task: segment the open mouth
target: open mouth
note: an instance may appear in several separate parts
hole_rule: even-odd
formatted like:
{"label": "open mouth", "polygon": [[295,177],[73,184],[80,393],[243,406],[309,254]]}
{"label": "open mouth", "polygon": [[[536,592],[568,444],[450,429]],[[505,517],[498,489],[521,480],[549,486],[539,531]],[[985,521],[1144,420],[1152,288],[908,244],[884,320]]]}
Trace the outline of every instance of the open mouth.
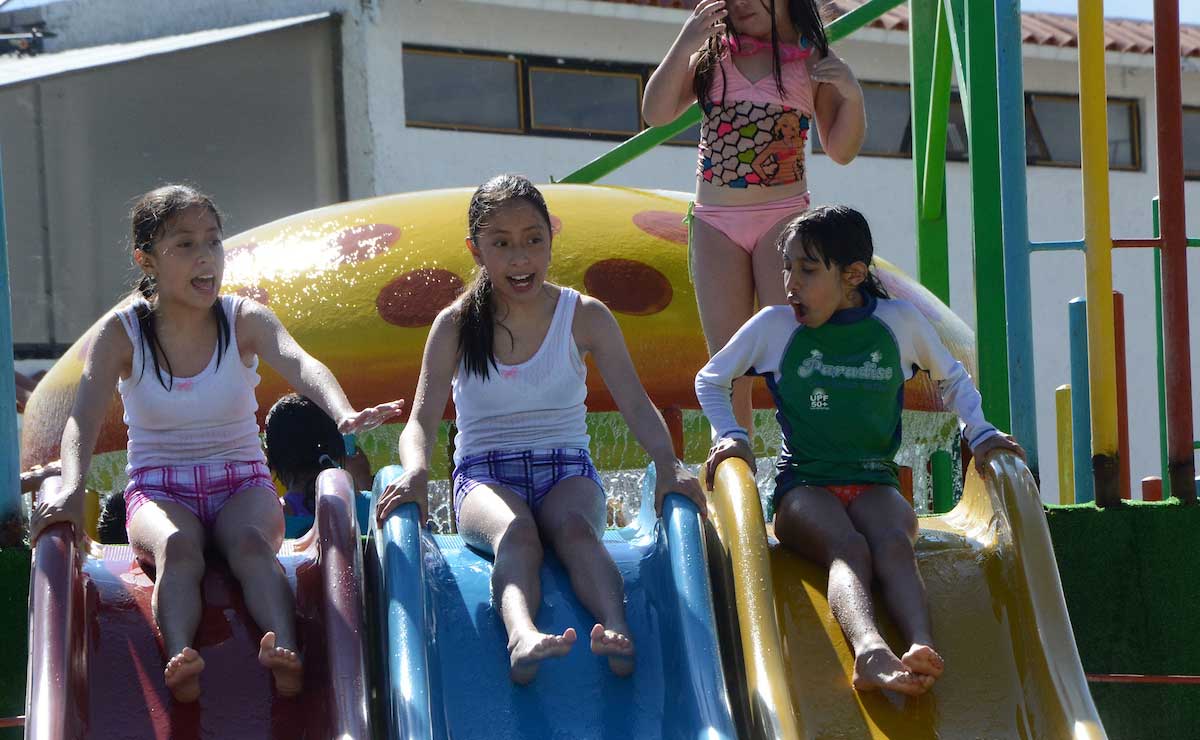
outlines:
{"label": "open mouth", "polygon": [[192,279],[191,284],[196,290],[205,293],[210,293],[214,291],[215,287],[215,276],[211,275],[204,275]]}
{"label": "open mouth", "polygon": [[808,309],[802,303],[796,302],[791,302],[790,304],[798,322],[804,323],[808,313]]}
{"label": "open mouth", "polygon": [[524,291],[529,289],[533,286],[534,276],[533,272],[528,274],[512,275],[508,276],[507,279],[511,286],[518,291]]}

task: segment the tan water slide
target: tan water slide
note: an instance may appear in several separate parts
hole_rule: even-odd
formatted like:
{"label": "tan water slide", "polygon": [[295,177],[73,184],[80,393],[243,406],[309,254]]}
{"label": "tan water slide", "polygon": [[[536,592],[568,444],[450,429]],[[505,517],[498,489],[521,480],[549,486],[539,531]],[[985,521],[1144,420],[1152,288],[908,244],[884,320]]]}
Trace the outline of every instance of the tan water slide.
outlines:
{"label": "tan water slide", "polygon": [[[740,460],[726,461],[717,472],[713,511],[720,547],[710,538],[710,558],[724,566],[713,580],[718,593],[714,603],[726,606],[724,644],[741,647],[726,662],[730,687],[742,686],[742,737],[835,739],[890,738],[998,739],[1005,738],[1093,740],[1106,737],[1089,692],[1070,625],[1040,497],[1031,473],[1017,457],[1002,453],[992,458],[982,479],[972,469],[959,505],[945,516],[923,518],[916,554],[928,591],[937,646],[946,660],[946,673],[929,694],[915,699],[877,692],[861,694],[851,690],[852,656],[825,599],[826,572],[786,550],[767,534],[758,493],[748,467]],[[900,647],[890,626],[884,632],[894,648]],[[887,612],[877,600],[877,613]]]}

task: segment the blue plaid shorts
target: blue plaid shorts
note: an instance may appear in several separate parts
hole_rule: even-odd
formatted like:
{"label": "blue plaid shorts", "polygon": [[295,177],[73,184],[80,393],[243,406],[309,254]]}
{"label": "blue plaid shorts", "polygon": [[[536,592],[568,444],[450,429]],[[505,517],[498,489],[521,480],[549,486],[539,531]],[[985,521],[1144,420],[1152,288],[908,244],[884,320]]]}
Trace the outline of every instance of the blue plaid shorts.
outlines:
{"label": "blue plaid shorts", "polygon": [[573,477],[585,477],[595,482],[603,496],[603,485],[586,449],[539,449],[520,451],[496,451],[465,457],[453,472],[454,511],[457,519],[462,503],[470,492],[480,485],[497,485],[511,490],[523,498],[531,511],[536,514],[546,494],[562,480]]}

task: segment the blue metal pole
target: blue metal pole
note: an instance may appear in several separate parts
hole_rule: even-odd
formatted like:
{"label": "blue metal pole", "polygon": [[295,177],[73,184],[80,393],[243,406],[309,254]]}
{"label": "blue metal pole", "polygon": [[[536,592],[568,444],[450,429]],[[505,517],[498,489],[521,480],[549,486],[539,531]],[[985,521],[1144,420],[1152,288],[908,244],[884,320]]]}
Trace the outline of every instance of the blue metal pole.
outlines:
{"label": "blue metal pole", "polygon": [[1091,458],[1090,388],[1088,360],[1086,299],[1076,298],[1069,302],[1069,349],[1072,392],[1072,420],[1074,460],[1075,503],[1089,503],[1095,500]]}
{"label": "blue metal pole", "polygon": [[[21,498],[19,478],[19,452],[17,428],[11,304],[3,192],[2,159],[0,159],[0,532],[19,532],[22,528],[6,526],[14,519],[21,516]],[[0,546],[10,546],[18,543],[0,540]]]}
{"label": "blue metal pole", "polygon": [[1036,477],[1039,473],[1035,393],[1034,352],[1031,311],[1030,263],[1026,178],[1026,152],[1022,66],[1020,0],[995,0],[1002,228],[1006,301],[1005,305],[1008,334],[1008,366],[1011,430],[1027,451],[1029,467]]}

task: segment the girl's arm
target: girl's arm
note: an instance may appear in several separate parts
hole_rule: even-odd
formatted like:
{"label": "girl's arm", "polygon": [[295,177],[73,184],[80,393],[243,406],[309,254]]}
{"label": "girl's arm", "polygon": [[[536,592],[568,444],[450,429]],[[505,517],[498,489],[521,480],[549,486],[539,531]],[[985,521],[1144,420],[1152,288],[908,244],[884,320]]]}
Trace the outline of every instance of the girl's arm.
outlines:
{"label": "girl's arm", "polygon": [[84,488],[95,444],[114,389],[123,369],[131,366],[133,348],[117,314],[112,314],[100,324],[93,344],[85,359],[83,372],[71,413],[66,423],[61,440],[62,484],[59,497],[55,501],[38,500],[31,515],[30,530],[31,542],[36,540],[47,526],[64,520],[73,523],[78,534],[82,521]]}
{"label": "girl's arm", "polygon": [[449,397],[452,379],[458,364],[458,327],[454,316],[457,306],[451,306],[441,312],[435,320],[426,343],[412,412],[399,440],[399,455],[404,474],[384,491],[377,504],[376,519],[382,522],[392,510],[403,503],[416,502],[421,510],[422,521],[428,517],[428,475],[434,447],[438,438],[438,431]]}
{"label": "girl's arm", "polygon": [[[715,433],[715,442],[705,463],[705,477],[711,487],[715,479],[715,472],[721,462],[732,457],[743,459],[756,472],[756,464],[747,430],[737,423],[731,399],[733,381],[752,371],[761,374],[769,374],[778,367],[778,359],[796,326],[789,307],[782,312],[768,308],[751,318],[707,364],[695,377],[695,391],[703,411]],[[785,343],[779,346],[771,339],[780,339]]]}
{"label": "girl's arm", "polygon": [[817,83],[814,104],[821,144],[827,155],[838,164],[847,164],[857,156],[862,146],[866,131],[865,110],[862,90],[850,67],[830,50],[824,58],[812,64],[809,70],[811,79]]}
{"label": "girl's arm", "polygon": [[385,422],[401,413],[405,402],[399,400],[358,411],[353,408],[340,385],[330,370],[304,350],[283,326],[270,309],[253,301],[243,301],[237,320],[237,331],[241,351],[256,354],[283,377],[296,392],[311,399],[335,420],[341,433],[367,430]]}
{"label": "girl's arm", "polygon": [[619,326],[610,311],[602,302],[587,296],[580,296],[573,333],[580,349],[591,353],[605,383],[631,431],[654,462],[657,474],[655,511],[661,515],[663,499],[668,492],[681,493],[693,501],[704,516],[707,511],[705,496],[697,480],[676,457],[669,431],[661,415],[648,396],[637,374]]}
{"label": "girl's arm", "polygon": [[982,397],[965,367],[951,355],[930,323],[914,306],[906,305],[905,318],[912,332],[912,342],[918,366],[928,370],[937,384],[944,405],[958,415],[964,426],[963,435],[975,458],[977,469],[982,476],[986,459],[991,452],[1002,449],[1010,451],[1025,459],[1025,452],[1013,437],[998,430],[985,419],[982,408]]}
{"label": "girl's arm", "polygon": [[661,63],[648,80],[643,96],[642,113],[647,125],[660,126],[671,123],[686,111],[696,100],[692,88],[696,65],[702,48],[710,37],[724,32],[725,0],[701,0],[689,17]]}

